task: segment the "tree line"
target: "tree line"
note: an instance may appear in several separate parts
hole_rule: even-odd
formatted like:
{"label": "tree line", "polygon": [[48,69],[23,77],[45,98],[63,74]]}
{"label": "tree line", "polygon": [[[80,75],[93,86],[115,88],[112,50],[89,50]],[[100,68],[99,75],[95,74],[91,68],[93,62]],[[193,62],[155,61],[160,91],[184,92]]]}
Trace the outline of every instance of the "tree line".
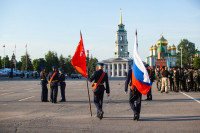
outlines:
{"label": "tree line", "polygon": [[[52,66],[56,66],[60,68],[63,68],[63,71],[69,75],[69,76],[73,73],[78,73],[72,65],[71,62],[71,60],[72,58],[70,54],[68,57],[64,57],[62,54],[58,57],[57,53],[53,51],[49,51],[47,52],[49,53],[45,54],[45,58],[31,59],[29,54],[21,56],[21,61],[18,61],[16,64],[16,68],[17,70],[26,71],[26,68],[28,72],[29,71],[36,71],[40,72],[41,70],[41,66],[43,66],[43,64],[46,68],[46,72],[48,73],[52,70]],[[96,58],[90,57],[92,58],[87,57],[86,61],[87,65],[88,73],[90,76],[95,71],[96,67],[96,65],[98,61]],[[11,66],[11,58],[10,60],[7,54],[2,60],[0,56],[0,68],[1,70],[4,66],[4,60],[5,62],[5,68],[10,68]],[[27,62],[27,69],[26,67],[26,61]]]}

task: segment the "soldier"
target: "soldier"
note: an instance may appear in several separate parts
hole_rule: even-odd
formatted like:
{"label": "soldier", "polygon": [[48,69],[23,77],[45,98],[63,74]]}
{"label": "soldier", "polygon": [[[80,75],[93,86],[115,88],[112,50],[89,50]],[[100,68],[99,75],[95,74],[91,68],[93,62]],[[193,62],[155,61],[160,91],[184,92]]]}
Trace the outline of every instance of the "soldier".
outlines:
{"label": "soldier", "polygon": [[177,68],[174,68],[174,72],[173,76],[174,80],[174,90],[175,92],[179,92],[179,74],[177,70],[175,69]]}
{"label": "soldier", "polygon": [[193,76],[192,69],[190,67],[189,70],[187,73],[187,77],[186,81],[187,85],[187,91],[190,91],[191,90],[192,92],[193,88]]}
{"label": "soldier", "polygon": [[182,68],[179,68],[179,87],[182,92],[183,89],[183,77],[184,73]]}
{"label": "soldier", "polygon": [[162,76],[162,84],[161,93],[164,92],[164,88],[165,90],[165,92],[168,93],[168,78],[170,73],[168,71],[166,66],[164,71],[163,69]]}
{"label": "soldier", "polygon": [[61,98],[60,102],[66,102],[65,95],[65,89],[66,85],[65,80],[65,74],[63,73],[63,69],[61,68],[57,69],[59,70],[60,78],[60,86],[61,94]]}
{"label": "soldier", "polygon": [[170,73],[169,76],[170,86],[170,90],[171,92],[174,88],[173,75],[173,69],[171,67],[169,73]]}
{"label": "soldier", "polygon": [[[147,68],[147,71],[149,75],[149,77],[152,83],[154,82],[155,71],[152,70],[152,68],[150,68],[148,64],[144,66]],[[151,89],[153,88],[150,88],[149,92],[147,94],[147,99],[145,100],[152,100],[152,90]]]}
{"label": "soldier", "polygon": [[133,88],[132,85],[132,70],[133,69],[129,70],[127,78],[125,84],[125,93],[127,93],[128,89],[128,85],[132,86],[131,87],[130,90],[129,99],[129,103],[131,107],[131,110],[132,108],[134,114],[134,118],[133,119],[138,121],[140,116],[141,104],[142,95],[135,86]]}
{"label": "soldier", "polygon": [[161,88],[161,81],[160,70],[161,69],[157,68],[156,72],[157,78],[156,80],[157,84],[157,88],[159,92]]}
{"label": "soldier", "polygon": [[[103,105],[103,101],[104,91],[105,89],[108,97],[110,96],[110,90],[109,86],[108,77],[107,73],[106,73],[103,71],[104,65],[103,63],[99,63],[97,64],[98,66],[98,70],[94,72],[94,73],[91,78],[88,75],[88,79],[90,82],[94,81],[93,86],[94,98],[94,102],[97,109],[97,117],[100,119],[104,118],[103,117],[104,112],[103,111],[102,107]],[[105,81],[106,88],[104,87],[104,83]]]}
{"label": "soldier", "polygon": [[53,103],[57,103],[57,97],[58,89],[59,75],[57,71],[57,67],[55,66],[53,66],[52,69],[53,71],[49,73],[49,85],[51,89],[51,93],[50,98],[52,100],[49,100]]}
{"label": "soldier", "polygon": [[197,71],[197,91],[200,91],[200,71]]}
{"label": "soldier", "polygon": [[41,66],[41,74],[40,72],[41,82],[42,89],[41,96],[41,101],[44,102],[49,102],[48,99],[48,90],[47,86],[48,82],[46,78],[45,67],[46,66]]}
{"label": "soldier", "polygon": [[183,72],[183,79],[182,77],[183,81],[182,79],[182,85],[183,91],[187,91],[186,85],[186,81],[187,77],[186,78],[187,74],[186,76],[187,71],[186,67]]}
{"label": "soldier", "polygon": [[197,89],[197,81],[198,83],[197,79],[198,75],[197,70],[196,68],[193,74],[194,86],[194,90],[196,93]]}

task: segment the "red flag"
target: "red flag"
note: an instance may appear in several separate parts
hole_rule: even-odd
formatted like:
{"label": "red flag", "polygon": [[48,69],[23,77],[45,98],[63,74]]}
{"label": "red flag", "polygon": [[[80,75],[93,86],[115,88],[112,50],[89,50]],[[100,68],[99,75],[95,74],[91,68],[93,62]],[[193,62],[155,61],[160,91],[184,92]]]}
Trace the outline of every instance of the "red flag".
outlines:
{"label": "red flag", "polygon": [[160,69],[162,69],[162,63],[161,61]]}
{"label": "red flag", "polygon": [[77,48],[73,57],[71,61],[71,63],[75,68],[78,72],[79,72],[85,77],[87,77],[86,64],[86,58],[85,51],[84,47],[81,33],[80,32],[80,37],[81,39],[78,46],[77,47]]}
{"label": "red flag", "polygon": [[16,49],[16,45],[15,43],[15,47]]}

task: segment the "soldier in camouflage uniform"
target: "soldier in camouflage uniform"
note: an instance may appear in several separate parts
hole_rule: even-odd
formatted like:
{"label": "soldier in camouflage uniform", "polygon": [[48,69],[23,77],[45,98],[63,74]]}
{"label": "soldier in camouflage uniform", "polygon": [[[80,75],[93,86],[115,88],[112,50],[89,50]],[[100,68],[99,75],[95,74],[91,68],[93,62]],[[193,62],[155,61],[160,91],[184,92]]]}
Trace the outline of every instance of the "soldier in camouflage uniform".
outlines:
{"label": "soldier in camouflage uniform", "polygon": [[169,72],[170,74],[169,78],[170,84],[170,90],[171,92],[174,88],[173,75],[173,69],[171,67]]}
{"label": "soldier in camouflage uniform", "polygon": [[194,85],[193,85],[195,93],[197,90],[197,81],[198,83],[197,79],[198,75],[196,68],[193,74]]}
{"label": "soldier in camouflage uniform", "polygon": [[179,73],[176,69],[175,67],[174,70],[173,76],[174,80],[174,91],[177,92],[179,91]]}
{"label": "soldier in camouflage uniform", "polygon": [[187,77],[186,81],[187,87],[187,91],[190,91],[191,90],[192,92],[193,88],[193,77],[192,70],[190,67],[189,70],[186,75],[188,75],[185,77]]}

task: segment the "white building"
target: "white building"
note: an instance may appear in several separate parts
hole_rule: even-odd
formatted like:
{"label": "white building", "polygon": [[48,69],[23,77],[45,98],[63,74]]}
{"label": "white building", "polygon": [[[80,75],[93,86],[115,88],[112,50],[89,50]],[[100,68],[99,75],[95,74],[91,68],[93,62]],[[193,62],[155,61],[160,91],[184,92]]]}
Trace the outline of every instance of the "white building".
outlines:
{"label": "white building", "polygon": [[122,77],[127,76],[127,73],[130,68],[132,68],[132,60],[133,59],[129,58],[128,46],[127,35],[127,31],[125,30],[125,26],[122,22],[122,18],[121,9],[120,10],[120,24],[118,25],[118,29],[116,33],[115,50],[114,54],[114,58],[111,58],[106,60],[100,61],[105,64],[104,69],[105,72],[107,72],[109,77]]}

